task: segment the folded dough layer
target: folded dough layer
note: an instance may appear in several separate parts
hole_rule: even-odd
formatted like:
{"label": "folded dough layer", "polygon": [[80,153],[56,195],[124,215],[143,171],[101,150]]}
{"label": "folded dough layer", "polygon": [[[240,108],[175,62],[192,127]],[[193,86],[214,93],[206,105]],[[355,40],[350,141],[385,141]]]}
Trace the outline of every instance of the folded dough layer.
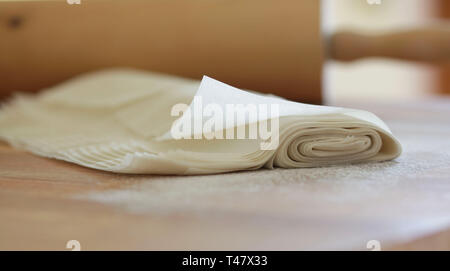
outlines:
{"label": "folded dough layer", "polygon": [[[114,69],[83,75],[46,90],[35,96],[18,96],[0,109],[0,138],[19,148],[25,149],[39,155],[67,161],[88,167],[107,171],[127,173],[174,174],[204,174],[277,167],[289,168],[314,167],[359,162],[392,160],[401,154],[401,146],[384,123],[372,113],[359,110],[294,103],[274,96],[260,95],[240,90],[205,76],[202,82],[153,73],[124,69]],[[194,97],[201,97],[204,105],[213,104],[227,114],[227,105],[277,105],[279,111],[276,116],[278,123],[276,144],[270,149],[261,148],[267,142],[267,138],[226,139],[206,138],[205,130],[189,131],[184,139],[175,139],[171,129],[176,122],[195,123],[199,115],[194,106]],[[214,127],[213,133],[235,132],[241,127],[250,132],[251,126],[272,123],[275,119],[273,115],[263,114],[255,119],[247,116],[230,124],[225,121],[223,127]],[[186,104],[192,114],[172,117],[172,109],[175,104]],[[208,118],[200,120],[203,126]]]}

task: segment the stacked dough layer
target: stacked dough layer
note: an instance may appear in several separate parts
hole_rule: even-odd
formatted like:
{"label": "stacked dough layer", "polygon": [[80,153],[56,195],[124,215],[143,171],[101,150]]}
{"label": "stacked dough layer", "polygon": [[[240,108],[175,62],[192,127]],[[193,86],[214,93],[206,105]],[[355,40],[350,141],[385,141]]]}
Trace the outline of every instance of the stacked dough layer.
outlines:
{"label": "stacked dough layer", "polygon": [[[360,162],[392,160],[400,155],[401,147],[388,128],[381,120],[371,113],[359,110],[311,105],[291,102],[277,97],[256,94],[240,90],[206,77],[201,82],[153,73],[130,70],[107,70],[81,76],[44,91],[35,96],[18,96],[0,108],[0,138],[16,147],[25,149],[38,155],[67,161],[91,168],[108,171],[126,173],[173,174],[204,174],[277,167],[290,168],[313,167]],[[275,104],[279,106],[279,135],[278,144],[272,149],[261,149],[262,139],[187,139],[176,140],[171,135],[171,128],[174,123],[188,116],[175,117],[170,114],[174,104],[190,104],[195,96],[201,96],[204,104],[216,104],[225,110],[226,104]],[[252,120],[246,119],[241,123],[235,123],[233,127],[223,127],[227,129],[252,125]],[[271,121],[267,118],[258,118],[255,122]]]}

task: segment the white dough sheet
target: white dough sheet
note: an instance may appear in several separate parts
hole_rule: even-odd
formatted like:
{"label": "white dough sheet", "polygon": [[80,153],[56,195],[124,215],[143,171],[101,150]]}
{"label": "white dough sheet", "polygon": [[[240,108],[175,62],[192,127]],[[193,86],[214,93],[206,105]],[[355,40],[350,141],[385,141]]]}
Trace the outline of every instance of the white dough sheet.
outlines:
{"label": "white dough sheet", "polygon": [[[17,95],[0,107],[0,138],[15,147],[29,151],[37,155],[63,160],[94,169],[120,173],[147,174],[173,174],[180,175],[207,174],[278,167],[287,168],[316,167],[341,164],[391,160],[400,155],[402,148],[385,123],[372,113],[360,110],[295,103],[275,96],[243,91],[205,76],[201,82],[172,76],[129,69],[110,69],[82,75],[34,95]],[[237,111],[243,108],[250,111]]]}

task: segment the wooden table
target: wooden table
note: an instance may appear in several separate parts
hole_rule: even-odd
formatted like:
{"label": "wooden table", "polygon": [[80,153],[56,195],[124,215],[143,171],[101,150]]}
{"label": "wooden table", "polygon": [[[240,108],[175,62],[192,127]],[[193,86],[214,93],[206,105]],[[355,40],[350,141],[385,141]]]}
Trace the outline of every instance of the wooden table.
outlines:
{"label": "wooden table", "polygon": [[0,250],[65,250],[68,240],[79,240],[82,250],[180,250],[298,250],[347,249],[366,250],[367,241],[378,240],[382,249],[450,249],[450,162],[445,163],[445,159],[450,157],[450,104],[449,100],[434,100],[413,104],[372,105],[359,103],[348,105],[374,111],[387,122],[404,145],[405,153],[396,161],[384,163],[326,168],[322,169],[267,170],[207,176],[176,177],[172,176],[136,176],[113,174],[89,169],[60,161],[43,158],[12,148],[4,144],[0,145]]}

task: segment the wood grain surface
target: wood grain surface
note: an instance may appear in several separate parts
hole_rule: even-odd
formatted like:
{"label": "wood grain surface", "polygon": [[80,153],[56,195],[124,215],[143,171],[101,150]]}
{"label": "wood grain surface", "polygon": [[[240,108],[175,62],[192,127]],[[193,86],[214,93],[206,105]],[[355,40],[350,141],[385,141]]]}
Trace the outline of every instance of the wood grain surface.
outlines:
{"label": "wood grain surface", "polygon": [[36,91],[63,81],[77,74],[109,67],[133,67],[199,79],[207,75],[240,88],[272,93],[299,101],[321,103],[322,39],[320,35],[320,3],[316,0],[285,0],[282,5],[272,0],[197,0],[193,1],[179,0],[83,0],[80,5],[70,5],[64,0],[52,1],[0,1],[0,98],[14,91]]}
{"label": "wood grain surface", "polygon": [[114,174],[90,169],[60,161],[40,157],[10,147],[5,144],[0,145],[0,250],[65,250],[68,240],[79,240],[82,250],[255,250],[320,250],[324,249],[353,250],[367,250],[366,243],[371,240],[379,240],[383,250],[409,249],[414,250],[433,250],[450,249],[450,166],[448,162],[450,147],[447,142],[450,135],[448,116],[450,100],[438,100],[427,103],[423,101],[414,105],[394,104],[389,105],[353,104],[347,105],[372,110],[387,121],[404,146],[405,152],[397,161],[316,169],[282,169],[203,176],[159,176]]}

